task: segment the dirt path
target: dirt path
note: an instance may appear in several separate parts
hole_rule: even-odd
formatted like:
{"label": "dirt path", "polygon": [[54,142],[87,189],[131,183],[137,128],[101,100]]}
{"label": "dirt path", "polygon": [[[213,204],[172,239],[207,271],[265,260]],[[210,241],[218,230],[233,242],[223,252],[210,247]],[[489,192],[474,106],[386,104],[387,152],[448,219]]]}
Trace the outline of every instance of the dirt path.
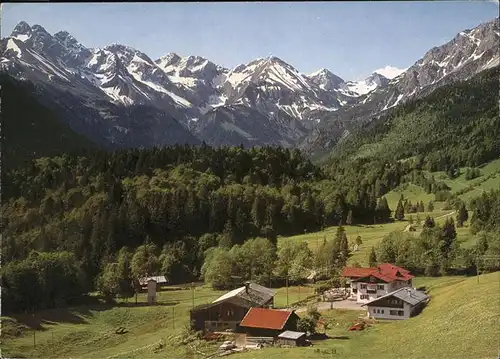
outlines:
{"label": "dirt path", "polygon": [[456,213],[456,211],[451,211],[453,212],[450,212],[444,215],[434,218],[434,219],[438,219],[446,217],[452,215]]}

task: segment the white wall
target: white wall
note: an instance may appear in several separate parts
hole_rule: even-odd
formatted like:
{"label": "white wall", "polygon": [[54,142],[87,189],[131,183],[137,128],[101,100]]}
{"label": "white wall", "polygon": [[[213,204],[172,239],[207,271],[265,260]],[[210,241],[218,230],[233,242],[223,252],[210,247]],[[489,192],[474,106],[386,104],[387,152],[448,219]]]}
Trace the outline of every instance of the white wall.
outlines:
{"label": "white wall", "polygon": [[[403,287],[408,287],[409,283],[405,281],[395,281],[390,283],[379,283],[359,282],[351,283],[351,288],[357,288],[357,294],[355,295],[357,303],[366,303],[372,300],[380,297],[396,290]],[[377,288],[376,293],[369,293],[366,291],[370,288]],[[370,296],[366,299],[361,299],[361,295],[367,295]],[[362,290],[361,286],[362,284],[366,284],[367,288]],[[384,289],[378,289],[377,285],[382,285]],[[354,294],[351,295],[354,296]]]}
{"label": "white wall", "polygon": [[[404,308],[393,308],[385,307],[371,306],[367,306],[369,314],[369,316],[378,319],[386,319],[397,320],[408,319],[410,316],[411,308],[408,303],[404,303]],[[391,315],[390,312],[392,310],[401,310],[405,311],[403,316],[395,315]],[[378,309],[381,312],[383,311],[383,313],[376,313]]]}

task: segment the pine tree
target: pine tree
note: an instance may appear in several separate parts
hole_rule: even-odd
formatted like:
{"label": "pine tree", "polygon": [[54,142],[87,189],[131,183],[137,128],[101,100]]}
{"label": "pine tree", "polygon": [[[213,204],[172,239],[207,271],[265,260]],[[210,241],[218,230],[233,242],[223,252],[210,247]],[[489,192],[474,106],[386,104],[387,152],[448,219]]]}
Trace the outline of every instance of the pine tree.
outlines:
{"label": "pine tree", "polygon": [[442,253],[445,258],[448,258],[452,247],[457,235],[454,223],[453,218],[447,218],[443,227],[442,230],[443,245],[441,249]]}
{"label": "pine tree", "polygon": [[403,220],[405,216],[405,212],[403,206],[402,200],[400,199],[397,206],[395,213],[395,218],[398,220]]}
{"label": "pine tree", "polygon": [[377,259],[374,247],[372,245],[368,260],[369,264],[369,267],[376,267],[377,265]]}
{"label": "pine tree", "polygon": [[464,203],[462,202],[458,211],[457,216],[457,225],[458,227],[462,227],[464,222],[468,220],[468,212],[466,208]]}
{"label": "pine tree", "polygon": [[435,222],[433,218],[429,216],[427,216],[424,222],[423,228],[431,228],[435,227]]}
{"label": "pine tree", "polygon": [[386,222],[390,219],[391,211],[388,205],[387,199],[385,197],[381,197],[377,205],[375,210],[376,212],[376,218],[378,222]]}
{"label": "pine tree", "polygon": [[339,262],[339,266],[342,267],[346,265],[349,253],[348,243],[348,239],[346,234],[344,231],[341,236],[340,243],[340,251]]}

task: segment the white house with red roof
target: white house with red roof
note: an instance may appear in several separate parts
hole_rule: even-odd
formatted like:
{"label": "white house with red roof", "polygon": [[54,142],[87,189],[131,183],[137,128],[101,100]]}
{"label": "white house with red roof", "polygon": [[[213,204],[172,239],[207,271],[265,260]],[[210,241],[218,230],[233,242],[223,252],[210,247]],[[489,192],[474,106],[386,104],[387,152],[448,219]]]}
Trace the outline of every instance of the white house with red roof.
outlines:
{"label": "white house with red roof", "polygon": [[347,279],[347,285],[350,289],[350,294],[349,299],[354,300],[359,303],[367,303],[404,287],[411,287],[413,275],[407,270],[389,263],[383,263],[374,268],[346,267],[341,275]]}

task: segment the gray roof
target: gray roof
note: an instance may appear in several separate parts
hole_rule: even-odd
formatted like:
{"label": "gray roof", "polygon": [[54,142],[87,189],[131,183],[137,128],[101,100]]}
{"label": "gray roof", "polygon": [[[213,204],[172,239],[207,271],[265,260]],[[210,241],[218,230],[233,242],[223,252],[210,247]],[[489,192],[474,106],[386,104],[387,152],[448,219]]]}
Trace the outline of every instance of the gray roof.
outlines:
{"label": "gray roof", "polygon": [[142,285],[146,285],[148,282],[152,280],[157,282],[159,284],[163,284],[168,283],[168,280],[164,277],[166,276],[151,276],[149,277],[144,277],[139,279],[139,283]]}
{"label": "gray roof", "polygon": [[399,299],[413,306],[419,303],[428,299],[428,297],[425,293],[414,288],[408,287],[404,287],[397,290],[375,299],[370,302],[363,304],[367,306],[380,300],[386,298],[390,297],[394,297]]}
{"label": "gray roof", "polygon": [[306,334],[305,332],[287,331],[285,331],[279,335],[278,334],[278,338],[291,339],[298,339]]}
{"label": "gray roof", "polygon": [[266,303],[273,298],[276,293],[274,290],[265,287],[254,283],[249,283],[248,293],[245,286],[235,289],[225,294],[213,301],[213,303],[224,301],[230,298],[237,297],[244,299],[255,304],[262,305]]}

